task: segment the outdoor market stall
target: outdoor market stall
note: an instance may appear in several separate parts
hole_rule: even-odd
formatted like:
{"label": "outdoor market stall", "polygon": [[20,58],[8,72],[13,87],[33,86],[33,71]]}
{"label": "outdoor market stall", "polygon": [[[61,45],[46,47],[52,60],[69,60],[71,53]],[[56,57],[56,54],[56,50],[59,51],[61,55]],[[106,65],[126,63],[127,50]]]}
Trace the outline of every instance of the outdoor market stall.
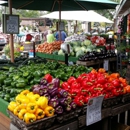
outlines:
{"label": "outdoor market stall", "polygon": [[[107,74],[104,69],[94,70],[92,71],[92,68],[81,66],[67,66],[64,64],[60,64],[56,62],[52,62],[52,63],[44,61],[44,64],[39,64],[35,65],[35,63],[29,61],[27,66],[23,64],[27,62],[25,62],[18,67],[19,68],[13,67],[6,68],[6,74],[5,71],[1,71],[1,82],[2,86],[5,85],[1,90],[5,92],[0,96],[9,103],[8,106],[8,114],[12,117],[12,122],[15,126],[17,123],[17,128],[32,129],[51,129],[51,124],[56,123],[55,120],[56,119],[58,123],[65,123],[67,128],[68,129],[68,124],[77,118],[83,120],[84,121],[84,116],[88,107],[87,103],[89,103],[87,97],[85,102],[79,102],[85,100],[77,98],[73,101],[69,95],[68,88],[69,87],[75,88],[78,84],[77,89],[79,89],[79,82],[77,85],[73,80],[79,81],[77,80],[78,76],[80,81],[84,75],[80,76],[80,74],[87,73],[91,75],[93,71],[94,72],[102,77],[100,80],[104,80],[104,75],[107,76]],[[127,108],[119,110],[119,113],[123,111],[129,109],[129,103],[127,105],[126,99],[129,101],[129,88],[126,83],[125,79],[121,77],[120,82],[123,86],[119,85],[119,81],[115,86],[116,88],[114,92],[105,91],[103,94],[105,97],[104,101],[107,103],[110,98],[110,101],[107,107],[110,107],[109,115],[113,115],[114,112],[112,107],[119,103],[126,104]],[[45,4],[45,0],[42,4],[42,1],[35,3],[35,1],[21,6],[22,2],[24,1],[15,2],[17,1],[13,0],[12,3],[13,3],[12,7],[16,7],[20,6],[19,8],[25,8],[29,9],[30,4],[34,5],[30,9],[36,9],[36,8],[40,9],[40,4],[42,9],[42,10],[49,7],[50,0],[49,3]],[[61,105],[57,109],[52,105],[57,105],[53,102],[48,105],[50,93],[54,95],[50,97],[51,98],[56,94],[60,98],[64,99],[68,97],[67,102],[66,100],[60,100]],[[105,5],[103,8],[103,4],[100,0],[101,5],[99,9],[106,8],[108,7],[105,6],[109,5],[108,8],[114,8],[116,4],[112,2],[106,0]],[[75,129],[81,128],[79,127],[85,126],[83,122],[77,125],[77,119],[74,124],[69,128],[70,129],[74,130],[74,125],[76,126]],[[36,97],[30,94],[35,94],[39,95],[38,98],[38,107],[35,100],[35,98],[33,104],[29,104],[28,103],[32,101],[32,97]],[[81,91],[82,89],[76,91],[73,88],[71,92],[74,100],[75,96],[74,95],[79,92],[85,92]],[[23,103],[27,103],[27,106],[22,106],[23,109],[21,115],[19,114],[19,110],[21,110],[20,102]],[[43,87],[44,91],[40,91],[40,89],[36,91],[36,87]],[[117,74],[113,74],[114,80],[119,78]],[[7,93],[11,93],[15,99],[11,99]],[[56,126],[54,125],[52,129],[58,129],[62,126]],[[65,10],[64,1],[67,5],[67,1],[64,0],[62,9]],[[65,82],[69,82],[69,86],[64,86],[63,83]],[[61,84],[60,84],[59,80],[63,80],[62,81],[63,88],[60,88]],[[77,9],[77,5],[73,2],[73,7]],[[103,109],[107,106],[102,104],[98,108],[104,107]],[[87,3],[81,3],[81,1],[77,3],[84,4],[87,8]],[[70,3],[75,1],[69,1],[68,3],[70,7]],[[27,111],[33,112],[30,114],[25,112]],[[26,115],[23,122],[23,115],[26,114]],[[70,119],[68,123],[63,121]],[[119,89],[119,93],[117,93],[116,89]],[[40,95],[37,92],[44,92],[41,94]],[[101,95],[101,101],[104,99]],[[109,116],[107,115],[102,117],[103,118]],[[53,88],[57,84],[58,87]],[[31,92],[35,89],[35,93]],[[124,94],[122,90],[126,90]],[[58,8],[55,5],[56,11]],[[50,89],[50,92],[45,90]],[[44,96],[45,92],[48,95]],[[92,97],[95,97],[93,92]],[[98,96],[99,98],[101,93],[100,92]],[[99,6],[92,6],[97,8]],[[18,89],[11,89],[13,88],[20,88]],[[101,113],[99,116],[101,120]],[[83,117],[79,118],[81,114]],[[72,10],[72,7],[68,8]],[[36,86],[33,89],[32,86]],[[92,104],[90,101],[90,107]],[[65,114],[62,114],[64,110]],[[45,84],[48,86],[44,87]],[[37,7],[36,5],[40,3]],[[101,87],[102,90],[105,89]],[[66,102],[68,103],[66,107]],[[74,107],[75,105],[79,107]],[[62,112],[62,107],[64,108]],[[97,4],[97,0],[95,3]],[[108,3],[110,2],[110,6]],[[38,60],[37,58],[35,62]],[[46,79],[47,80],[47,84],[46,83]],[[110,89],[107,85],[108,89]],[[32,108],[36,108],[35,110]],[[38,116],[42,114],[42,116]],[[106,93],[109,92],[109,94]],[[112,100],[115,99],[115,103],[114,100]],[[36,115],[34,115],[37,114],[37,118]],[[61,0],[60,3],[61,5]],[[61,15],[60,18],[61,20]],[[96,90],[91,90],[94,91]],[[95,111],[98,112],[100,111]]]}

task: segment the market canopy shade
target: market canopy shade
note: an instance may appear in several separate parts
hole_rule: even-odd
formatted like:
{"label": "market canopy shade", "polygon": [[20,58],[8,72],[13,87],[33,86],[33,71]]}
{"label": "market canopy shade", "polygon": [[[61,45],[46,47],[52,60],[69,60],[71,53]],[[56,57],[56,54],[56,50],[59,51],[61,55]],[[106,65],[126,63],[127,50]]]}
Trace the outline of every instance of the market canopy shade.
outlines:
{"label": "market canopy shade", "polygon": [[[69,10],[67,11],[76,10],[91,10],[108,9],[116,9],[114,8],[118,5],[117,4],[116,2],[113,2],[109,0],[11,0],[12,1],[12,8],[19,9],[37,10],[52,11],[57,11],[61,10],[64,11]],[[5,3],[3,4],[0,5],[7,6],[8,6],[8,3]],[[5,2],[11,1],[9,0],[0,0],[1,1],[7,1]],[[59,5],[61,5],[61,9],[60,7]]]}
{"label": "market canopy shade", "polygon": [[[61,19],[66,20],[76,20],[80,21],[95,22],[103,22],[108,23],[112,23],[114,22],[101,15],[93,11],[61,11]],[[44,18],[57,19],[59,19],[59,13],[60,12],[56,11],[42,16],[40,17]]]}

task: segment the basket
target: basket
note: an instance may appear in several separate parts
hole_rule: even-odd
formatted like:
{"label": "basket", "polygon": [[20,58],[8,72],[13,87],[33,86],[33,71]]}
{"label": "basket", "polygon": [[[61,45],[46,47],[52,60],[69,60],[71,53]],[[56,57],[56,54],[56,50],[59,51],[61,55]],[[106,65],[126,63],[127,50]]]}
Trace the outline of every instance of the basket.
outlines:
{"label": "basket", "polygon": [[36,121],[30,124],[27,124],[16,116],[10,111],[7,109],[7,113],[8,113],[12,123],[16,126],[21,130],[43,130],[52,126],[55,120],[56,115],[55,115],[51,117],[47,117]]}

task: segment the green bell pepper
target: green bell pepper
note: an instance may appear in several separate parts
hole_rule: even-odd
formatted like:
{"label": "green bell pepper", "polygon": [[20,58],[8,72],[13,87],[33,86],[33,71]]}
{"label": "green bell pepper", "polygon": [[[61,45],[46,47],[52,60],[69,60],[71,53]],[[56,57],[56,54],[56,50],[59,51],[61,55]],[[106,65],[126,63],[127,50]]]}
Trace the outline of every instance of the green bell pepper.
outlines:
{"label": "green bell pepper", "polygon": [[9,94],[5,94],[4,98],[3,99],[8,102],[10,101],[10,95]]}
{"label": "green bell pepper", "polygon": [[24,82],[17,82],[16,87],[18,88],[22,88],[26,86],[26,83]]}
{"label": "green bell pepper", "polygon": [[6,78],[4,81],[4,85],[9,86],[11,85],[12,79],[10,78]]}
{"label": "green bell pepper", "polygon": [[2,75],[1,73],[0,78],[0,84],[3,84],[5,79],[8,77],[6,75]]}

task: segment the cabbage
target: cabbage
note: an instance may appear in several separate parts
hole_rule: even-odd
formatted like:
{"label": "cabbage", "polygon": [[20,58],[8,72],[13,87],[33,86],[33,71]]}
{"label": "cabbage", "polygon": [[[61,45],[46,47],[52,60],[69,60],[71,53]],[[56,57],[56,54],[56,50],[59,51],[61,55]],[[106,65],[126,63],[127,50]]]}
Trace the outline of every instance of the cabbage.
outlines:
{"label": "cabbage", "polygon": [[96,45],[90,44],[92,45],[88,45],[87,48],[91,49],[95,49],[96,47]]}
{"label": "cabbage", "polygon": [[91,52],[93,50],[89,48],[88,48],[84,51],[87,52]]}
{"label": "cabbage", "polygon": [[77,47],[77,46],[74,48],[75,52],[76,52],[82,49],[80,48],[82,47]]}
{"label": "cabbage", "polygon": [[64,54],[63,50],[60,49],[58,52],[58,55],[60,55],[64,56]]}
{"label": "cabbage", "polygon": [[91,44],[91,41],[87,39],[85,40],[84,41],[84,45],[87,46]]}
{"label": "cabbage", "polygon": [[76,57],[79,57],[84,55],[84,52],[81,50],[80,50],[76,52]]}
{"label": "cabbage", "polygon": [[72,51],[70,54],[70,56],[74,56],[76,54]]}
{"label": "cabbage", "polygon": [[83,46],[80,48],[84,53],[86,49],[86,48],[87,47]]}

